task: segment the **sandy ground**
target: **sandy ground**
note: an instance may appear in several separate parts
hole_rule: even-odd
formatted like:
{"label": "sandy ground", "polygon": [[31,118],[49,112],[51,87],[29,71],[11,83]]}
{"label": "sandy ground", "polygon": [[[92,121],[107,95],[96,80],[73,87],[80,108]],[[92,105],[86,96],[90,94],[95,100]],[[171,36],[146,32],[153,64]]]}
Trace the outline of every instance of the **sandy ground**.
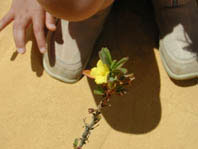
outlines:
{"label": "sandy ground", "polygon": [[[130,88],[128,94],[123,97],[116,97],[112,99],[112,108],[103,110],[103,119],[98,127],[92,133],[89,142],[85,148],[88,149],[185,149],[198,149],[198,102],[197,91],[198,93],[197,79],[186,81],[174,81],[169,78],[162,65],[157,47],[157,32],[153,17],[142,14],[134,13],[126,9],[121,12],[112,13],[108,20],[103,33],[97,43],[95,49],[99,49],[102,46],[108,46],[111,50],[115,58],[119,58],[123,56],[129,56],[130,60],[127,65],[128,70],[135,73],[136,79]],[[88,116],[87,111],[88,107],[95,107],[98,100],[91,92],[94,87],[93,82],[84,77],[77,84],[66,84],[51,78],[43,69],[41,61],[42,56],[39,53],[34,40],[31,36],[31,30],[28,34],[29,39],[27,43],[27,51],[25,55],[17,55],[12,36],[12,27],[11,25],[0,33],[0,95],[0,149],[71,149],[74,138],[81,136],[83,129],[83,118]],[[2,0],[0,3],[0,18],[4,15],[9,8],[11,0]],[[92,66],[97,59],[96,54],[91,62]]]}

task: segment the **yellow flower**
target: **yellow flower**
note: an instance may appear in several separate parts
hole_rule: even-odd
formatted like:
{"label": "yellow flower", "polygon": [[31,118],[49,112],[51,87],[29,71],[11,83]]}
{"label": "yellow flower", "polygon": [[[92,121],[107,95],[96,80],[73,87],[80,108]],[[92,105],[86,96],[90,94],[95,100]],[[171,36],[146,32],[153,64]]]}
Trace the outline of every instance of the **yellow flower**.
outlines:
{"label": "yellow flower", "polygon": [[92,68],[91,71],[90,75],[94,78],[95,78],[95,80],[96,84],[100,84],[107,83],[107,78],[110,71],[109,70],[109,69],[106,64],[103,64],[103,63],[100,59],[97,64],[97,67]]}

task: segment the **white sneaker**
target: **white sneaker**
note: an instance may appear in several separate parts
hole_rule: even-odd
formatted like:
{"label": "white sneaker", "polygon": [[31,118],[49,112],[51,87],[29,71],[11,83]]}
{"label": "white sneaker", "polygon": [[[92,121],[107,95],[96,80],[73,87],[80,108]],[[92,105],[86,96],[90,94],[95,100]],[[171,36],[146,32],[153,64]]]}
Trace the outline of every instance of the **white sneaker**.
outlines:
{"label": "white sneaker", "polygon": [[44,54],[43,58],[43,62],[44,68],[49,75],[59,80],[69,83],[73,83],[77,81],[81,78],[82,71],[86,66],[88,62],[92,52],[93,48],[95,42],[102,30],[104,25],[105,19],[109,13],[111,8],[109,7],[90,18],[79,22],[70,22],[63,20],[58,20],[57,26],[57,30],[54,32],[49,32],[47,37],[48,47],[48,51]]}
{"label": "white sneaker", "polygon": [[198,77],[198,29],[197,31],[198,23],[198,9],[196,4],[196,0],[174,0],[170,1],[166,0],[153,0],[156,11],[156,16],[160,31],[160,51],[161,59],[165,68],[165,69],[170,77],[177,80],[182,80],[194,78]]}

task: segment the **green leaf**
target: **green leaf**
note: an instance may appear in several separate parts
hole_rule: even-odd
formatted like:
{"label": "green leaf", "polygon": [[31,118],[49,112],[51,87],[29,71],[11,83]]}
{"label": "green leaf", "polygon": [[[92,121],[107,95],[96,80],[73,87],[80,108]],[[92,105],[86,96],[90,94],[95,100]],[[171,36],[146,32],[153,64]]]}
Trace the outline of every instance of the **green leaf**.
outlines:
{"label": "green leaf", "polygon": [[78,145],[78,139],[76,138],[73,144],[73,147],[77,147]]}
{"label": "green leaf", "polygon": [[126,68],[118,68],[118,70],[119,70],[124,74],[126,74],[128,72]]}
{"label": "green leaf", "polygon": [[116,63],[113,68],[114,69],[116,69],[120,68],[127,62],[129,58],[127,57],[125,57],[123,58]]}
{"label": "green leaf", "polygon": [[114,66],[117,62],[117,60],[113,60],[111,64],[111,70],[113,70]]}
{"label": "green leaf", "polygon": [[108,48],[103,48],[102,50],[104,51],[110,63],[112,63],[112,58],[110,52]]}
{"label": "green leaf", "polygon": [[104,95],[105,94],[103,88],[102,87],[98,87],[98,88],[94,90],[94,94],[99,95]]}
{"label": "green leaf", "polygon": [[109,77],[108,81],[111,82],[113,82],[117,80],[117,78],[115,77]]}
{"label": "green leaf", "polygon": [[108,67],[109,68],[110,68],[112,61],[111,55],[108,49],[106,48],[101,48],[103,49],[99,52],[99,56],[103,63],[107,65]]}
{"label": "green leaf", "polygon": [[99,54],[100,59],[105,65],[106,63],[109,68],[109,63],[107,59],[106,58],[105,54],[101,51],[100,50]]}

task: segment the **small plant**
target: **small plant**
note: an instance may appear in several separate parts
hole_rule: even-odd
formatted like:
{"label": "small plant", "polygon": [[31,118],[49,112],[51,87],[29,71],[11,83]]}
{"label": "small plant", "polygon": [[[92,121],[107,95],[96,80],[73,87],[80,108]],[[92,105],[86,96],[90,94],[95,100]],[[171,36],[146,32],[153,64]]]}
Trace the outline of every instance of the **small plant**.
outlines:
{"label": "small plant", "polygon": [[125,87],[131,84],[134,79],[134,74],[130,74],[126,73],[128,72],[126,68],[123,68],[123,65],[128,61],[128,57],[125,57],[118,61],[116,60],[112,60],[111,54],[107,48],[101,48],[103,49],[99,52],[99,56],[100,58],[98,62],[97,61],[97,66],[93,68],[90,70],[84,70],[83,74],[90,78],[94,79],[96,84],[97,84],[97,88],[94,90],[94,94],[101,96],[101,99],[97,107],[98,108],[89,108],[88,111],[92,115],[92,119],[90,123],[86,123],[84,119],[84,121],[85,129],[81,137],[74,140],[73,147],[75,149],[82,149],[82,148],[86,143],[87,142],[91,132],[94,129],[101,119],[101,112],[102,108],[106,107],[110,107],[110,98],[115,94],[122,96],[127,93]]}

